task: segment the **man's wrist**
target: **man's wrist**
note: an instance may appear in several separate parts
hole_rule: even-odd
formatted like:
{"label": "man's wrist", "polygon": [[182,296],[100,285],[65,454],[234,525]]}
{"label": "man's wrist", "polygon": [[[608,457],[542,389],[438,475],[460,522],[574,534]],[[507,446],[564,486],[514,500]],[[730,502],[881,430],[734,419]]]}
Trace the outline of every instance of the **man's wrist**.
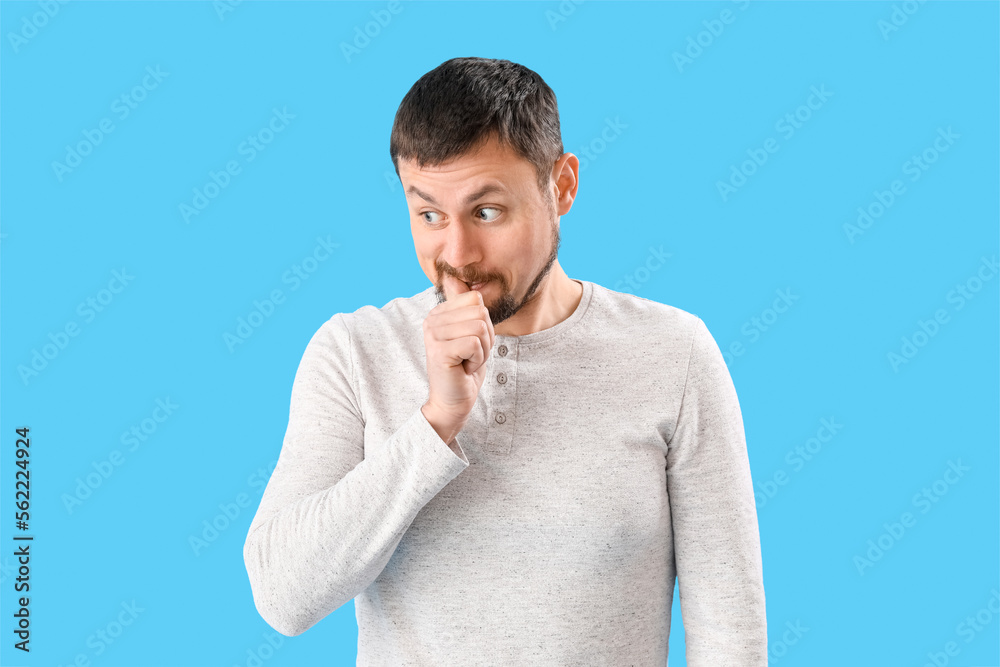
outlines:
{"label": "man's wrist", "polygon": [[457,453],[454,441],[455,437],[462,427],[461,425],[456,425],[453,421],[446,418],[436,409],[430,403],[426,403],[421,406],[421,411],[427,421],[439,436],[451,449]]}

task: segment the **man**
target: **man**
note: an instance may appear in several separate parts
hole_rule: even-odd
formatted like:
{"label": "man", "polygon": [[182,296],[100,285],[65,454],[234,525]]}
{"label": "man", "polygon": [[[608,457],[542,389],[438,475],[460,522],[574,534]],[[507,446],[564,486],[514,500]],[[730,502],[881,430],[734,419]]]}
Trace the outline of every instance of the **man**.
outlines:
{"label": "man", "polygon": [[417,259],[433,286],[411,297],[335,315],[310,339],[293,384],[288,427],[279,458],[246,538],[244,556],[256,608],[271,627],[288,636],[300,634],[354,598],[359,632],[357,665],[666,665],[675,575],[679,583],[688,665],[704,667],[767,665],[765,604],[758,528],[740,407],[721,352],[701,319],[680,309],[567,277],[557,261],[560,216],[568,213],[578,190],[579,160],[562,149],[555,95],[535,72],[509,61],[456,57],[421,77],[402,100],[393,126],[389,149],[406,196]]}

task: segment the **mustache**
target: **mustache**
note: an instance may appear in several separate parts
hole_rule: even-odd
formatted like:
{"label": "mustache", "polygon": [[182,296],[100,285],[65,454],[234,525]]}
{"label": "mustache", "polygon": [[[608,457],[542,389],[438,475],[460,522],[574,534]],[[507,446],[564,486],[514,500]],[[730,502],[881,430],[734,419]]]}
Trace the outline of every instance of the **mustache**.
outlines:
{"label": "mustache", "polygon": [[470,278],[463,277],[459,275],[452,274],[455,278],[471,285],[472,284],[489,282],[495,280],[491,277],[483,277],[473,276]]}

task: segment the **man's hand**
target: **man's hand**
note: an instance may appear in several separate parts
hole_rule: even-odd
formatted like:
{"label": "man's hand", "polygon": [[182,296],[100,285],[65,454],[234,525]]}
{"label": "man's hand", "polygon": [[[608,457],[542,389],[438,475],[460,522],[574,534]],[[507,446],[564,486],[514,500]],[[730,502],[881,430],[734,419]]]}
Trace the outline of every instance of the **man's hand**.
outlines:
{"label": "man's hand", "polygon": [[480,291],[470,291],[465,283],[447,274],[443,279],[443,286],[456,295],[432,309],[423,323],[429,390],[428,400],[422,407],[423,415],[450,447],[454,437],[464,426],[474,406],[484,379],[495,336],[492,323]]}

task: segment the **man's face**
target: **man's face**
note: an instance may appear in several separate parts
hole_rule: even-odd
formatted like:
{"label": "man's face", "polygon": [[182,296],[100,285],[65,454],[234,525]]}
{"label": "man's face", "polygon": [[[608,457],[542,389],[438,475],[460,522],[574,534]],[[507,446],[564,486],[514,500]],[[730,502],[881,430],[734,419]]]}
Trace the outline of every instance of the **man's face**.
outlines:
{"label": "man's face", "polygon": [[399,172],[409,208],[414,245],[421,268],[435,286],[439,303],[456,295],[445,292],[441,277],[449,274],[473,286],[477,282],[493,324],[497,325],[517,313],[534,295],[557,257],[559,233],[554,186],[547,199],[539,190],[533,165],[491,139],[478,150],[443,165],[418,169],[412,161],[399,161]]}

